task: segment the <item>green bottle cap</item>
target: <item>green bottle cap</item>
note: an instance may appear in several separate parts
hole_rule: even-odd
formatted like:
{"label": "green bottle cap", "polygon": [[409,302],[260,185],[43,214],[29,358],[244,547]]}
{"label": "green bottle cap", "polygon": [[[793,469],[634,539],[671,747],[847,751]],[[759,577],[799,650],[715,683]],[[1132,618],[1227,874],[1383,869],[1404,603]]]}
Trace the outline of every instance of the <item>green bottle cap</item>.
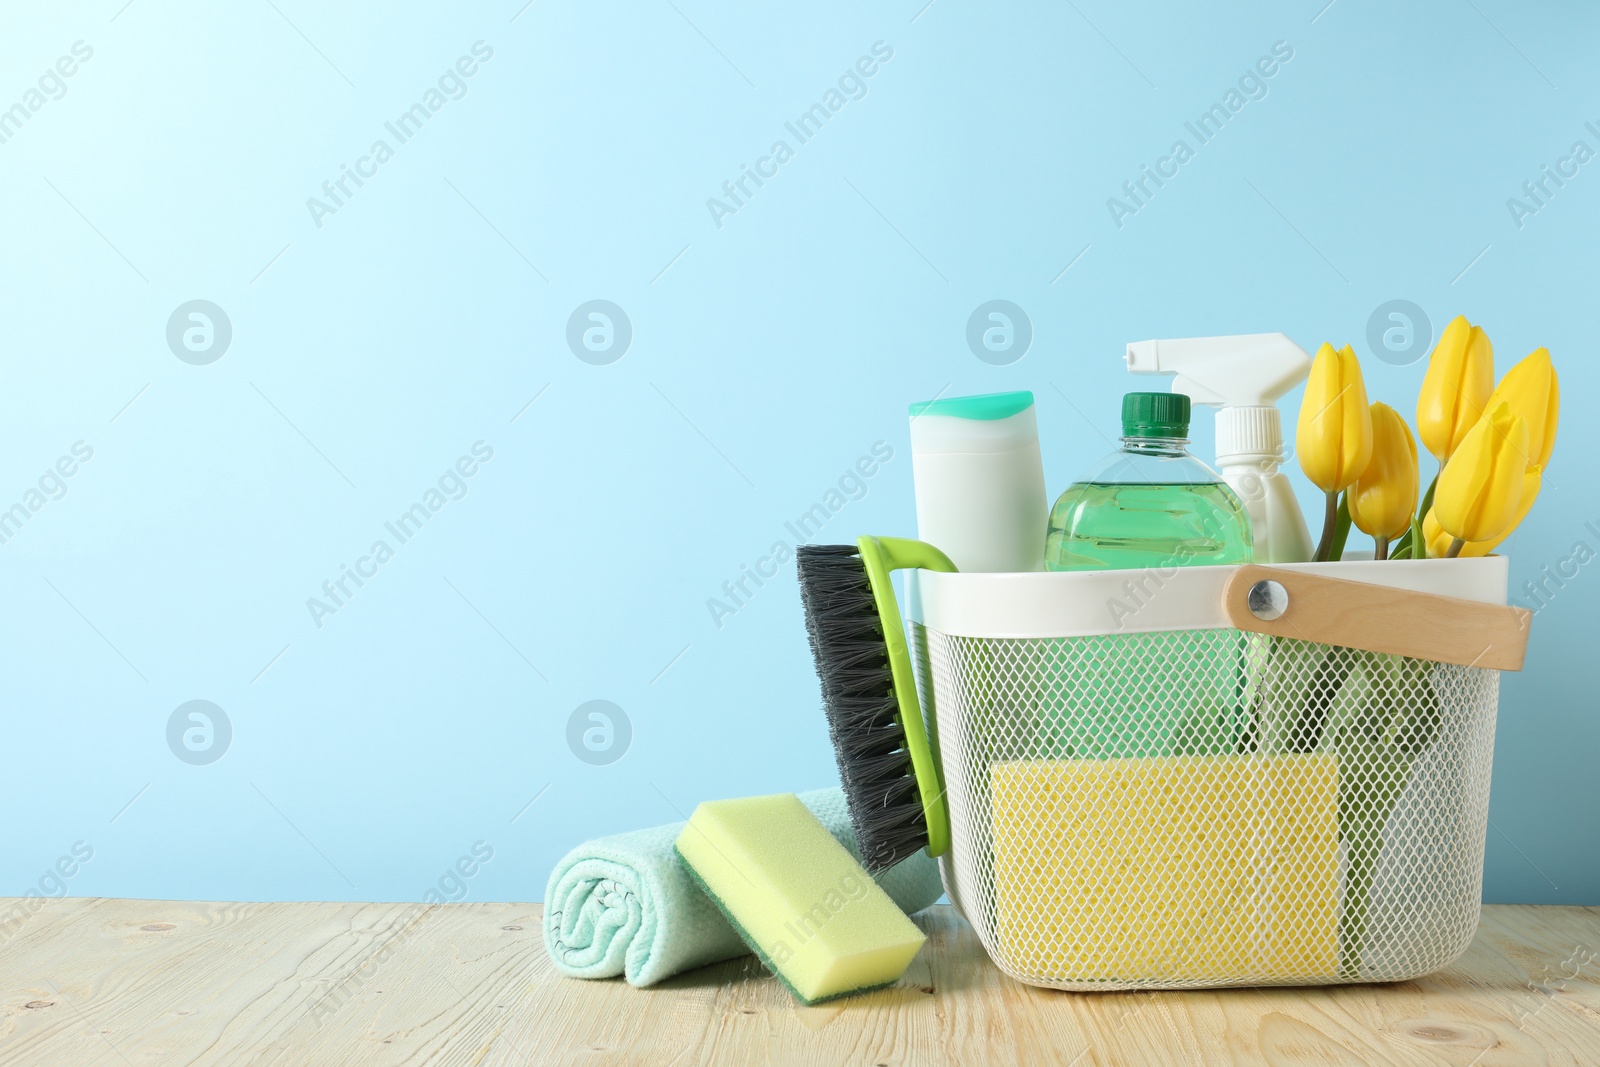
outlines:
{"label": "green bottle cap", "polygon": [[1190,397],[1182,393],[1135,392],[1125,394],[1122,406],[1122,431],[1124,437],[1187,438],[1191,409]]}

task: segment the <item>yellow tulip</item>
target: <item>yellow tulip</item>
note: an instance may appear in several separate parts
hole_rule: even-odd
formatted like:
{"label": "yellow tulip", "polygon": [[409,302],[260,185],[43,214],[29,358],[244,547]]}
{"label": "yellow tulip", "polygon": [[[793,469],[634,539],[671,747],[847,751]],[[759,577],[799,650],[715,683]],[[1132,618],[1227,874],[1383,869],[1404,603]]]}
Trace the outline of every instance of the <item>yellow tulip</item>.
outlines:
{"label": "yellow tulip", "polygon": [[[1431,506],[1421,522],[1426,548],[1426,556],[1433,558],[1443,558],[1455,540],[1449,534],[1445,533],[1439,524],[1436,511]],[[1469,551],[1475,543],[1466,543],[1457,555],[1468,556],[1475,554]],[[1422,554],[1414,551],[1413,558],[1422,558]]]}
{"label": "yellow tulip", "polygon": [[1443,463],[1453,454],[1484,411],[1493,388],[1493,347],[1481,327],[1470,325],[1464,316],[1458,316],[1446,326],[1431,356],[1418,399],[1417,416],[1418,435],[1426,449]]}
{"label": "yellow tulip", "polygon": [[1375,559],[1387,559],[1388,542],[1408,529],[1417,504],[1419,485],[1418,455],[1415,441],[1403,417],[1385,403],[1374,403],[1370,406],[1373,440],[1370,462],[1346,494],[1353,526],[1374,537],[1376,544]]}
{"label": "yellow tulip", "polygon": [[1520,505],[1528,447],[1528,423],[1504,401],[1489,410],[1468,433],[1439,475],[1433,505],[1441,528],[1454,539],[1446,556],[1457,555],[1466,542],[1495,540],[1510,530]]}
{"label": "yellow tulip", "polygon": [[[1457,554],[1461,557],[1481,557],[1489,554],[1513,532],[1518,528],[1536,500],[1541,488],[1542,472],[1534,469],[1524,473],[1517,512],[1509,527],[1497,537],[1486,541],[1466,542]],[[1430,508],[1422,523],[1428,555],[1435,557],[1445,557],[1454,540],[1440,525],[1435,511]]]}
{"label": "yellow tulip", "polygon": [[1296,450],[1302,469],[1311,481],[1325,492],[1327,501],[1323,532],[1314,559],[1326,560],[1331,549],[1336,519],[1338,494],[1352,484],[1364,471],[1372,455],[1372,420],[1359,363],[1350,345],[1338,350],[1324,342],[1313,360],[1299,417],[1296,436]]}
{"label": "yellow tulip", "polygon": [[1360,366],[1350,345],[1338,350],[1324,342],[1312,364],[1297,426],[1296,449],[1301,466],[1309,479],[1326,493],[1337,493],[1350,486],[1365,469],[1372,453],[1372,421]]}
{"label": "yellow tulip", "polygon": [[1525,463],[1531,470],[1542,470],[1549,460],[1555,440],[1559,413],[1559,383],[1546,348],[1540,347],[1508,370],[1489,398],[1486,409],[1504,401],[1527,422],[1529,434],[1529,450]]}

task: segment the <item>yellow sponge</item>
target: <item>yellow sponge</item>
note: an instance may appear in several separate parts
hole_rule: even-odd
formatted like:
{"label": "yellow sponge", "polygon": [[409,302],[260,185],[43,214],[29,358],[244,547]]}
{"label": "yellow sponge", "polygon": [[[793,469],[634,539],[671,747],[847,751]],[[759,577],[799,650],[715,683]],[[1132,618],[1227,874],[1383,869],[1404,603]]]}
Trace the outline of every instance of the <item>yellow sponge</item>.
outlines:
{"label": "yellow sponge", "polygon": [[925,940],[925,936],[793,793],[700,803],[675,843],[684,865],[757,954],[803,1002],[812,1003],[892,984],[901,976]]}
{"label": "yellow sponge", "polygon": [[1333,978],[1338,972],[1338,769],[1334,756],[1307,754],[1274,756],[1205,756],[1002,762],[991,765],[996,921],[999,954],[1021,972],[1057,980],[1208,980]]}

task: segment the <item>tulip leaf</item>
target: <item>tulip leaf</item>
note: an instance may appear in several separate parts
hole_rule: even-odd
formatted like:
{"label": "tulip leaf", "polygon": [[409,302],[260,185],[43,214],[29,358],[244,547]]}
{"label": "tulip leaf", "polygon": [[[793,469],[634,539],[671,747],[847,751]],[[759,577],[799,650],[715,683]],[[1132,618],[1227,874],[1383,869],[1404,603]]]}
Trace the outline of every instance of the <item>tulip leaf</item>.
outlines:
{"label": "tulip leaf", "polygon": [[1432,507],[1438,482],[1438,474],[1436,474],[1423,494],[1417,514],[1419,519],[1425,516]]}
{"label": "tulip leaf", "polygon": [[1340,769],[1338,812],[1339,840],[1347,862],[1339,923],[1340,977],[1360,979],[1368,946],[1371,899],[1388,822],[1409,785],[1416,760],[1436,741],[1445,717],[1431,662],[1285,638],[1270,638],[1247,655],[1246,703],[1253,720],[1247,729],[1241,751],[1270,755],[1315,752],[1336,755]]}
{"label": "tulip leaf", "polygon": [[1413,518],[1408,529],[1390,554],[1390,559],[1427,559],[1426,539],[1422,531],[1422,520],[1431,508],[1438,480],[1437,474],[1423,494],[1418,512]]}
{"label": "tulip leaf", "polygon": [[1410,781],[1414,762],[1437,739],[1444,715],[1433,677],[1433,663],[1384,654],[1364,655],[1331,704],[1327,730],[1318,749],[1338,753],[1341,767],[1339,815],[1340,834],[1348,859],[1344,900],[1340,923],[1341,977],[1360,977],[1370,899],[1387,822]]}

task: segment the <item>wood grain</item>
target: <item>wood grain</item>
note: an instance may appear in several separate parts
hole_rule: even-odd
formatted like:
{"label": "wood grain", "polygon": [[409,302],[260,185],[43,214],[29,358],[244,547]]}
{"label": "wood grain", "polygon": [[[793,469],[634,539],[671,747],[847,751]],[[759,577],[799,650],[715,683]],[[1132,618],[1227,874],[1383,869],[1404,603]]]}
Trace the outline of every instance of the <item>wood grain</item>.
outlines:
{"label": "wood grain", "polygon": [[[1522,670],[1532,612],[1526,609],[1427,594],[1278,568],[1244,564],[1229,578],[1223,593],[1223,608],[1236,629],[1446,663],[1513,671]],[[1264,620],[1253,615],[1247,604],[1250,587],[1265,579],[1280,583],[1288,593],[1288,608],[1278,619]]]}
{"label": "wood grain", "polygon": [[225,904],[69,899],[53,902],[15,928],[0,951],[0,1060],[6,1067],[171,1064],[341,1065],[710,1064],[1183,1064],[1573,1065],[1600,1064],[1600,908],[1502,906],[1486,908],[1478,937],[1462,960],[1431,978],[1390,985],[1168,993],[1074,994],[1031,988],[1006,979],[989,964],[970,927],[946,906],[917,916],[931,940],[897,987],[851,1000],[803,1009],[750,958],[700,970],[642,992],[617,981],[585,982],[558,977],[541,947],[539,904]]}

